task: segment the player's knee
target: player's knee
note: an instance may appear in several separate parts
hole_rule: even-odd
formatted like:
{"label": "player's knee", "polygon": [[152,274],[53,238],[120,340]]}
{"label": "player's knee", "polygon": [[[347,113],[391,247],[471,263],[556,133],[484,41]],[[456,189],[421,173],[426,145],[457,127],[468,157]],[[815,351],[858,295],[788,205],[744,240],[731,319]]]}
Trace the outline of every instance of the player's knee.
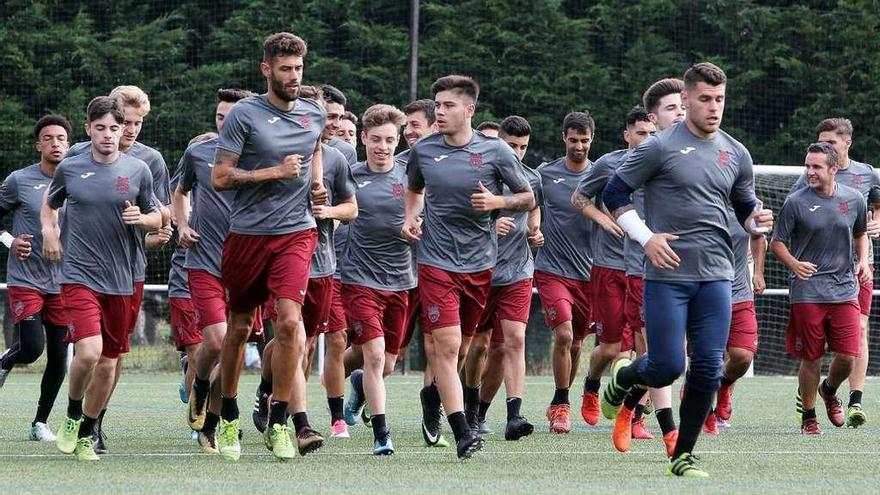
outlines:
{"label": "player's knee", "polygon": [[364,368],[376,373],[377,374],[383,373],[385,365],[385,353],[381,346],[374,345],[372,346],[364,346],[363,358],[364,362]]}
{"label": "player's knee", "polygon": [[344,332],[324,333],[328,353],[336,353],[340,355],[346,350],[346,336]]}
{"label": "player's knee", "polygon": [[554,330],[554,344],[559,347],[566,348],[571,348],[574,342],[573,334],[570,328],[559,328]]}
{"label": "player's knee", "polygon": [[686,366],[684,356],[678,357],[669,356],[668,358],[657,364],[655,371],[649,375],[654,376],[656,384],[648,384],[658,388],[671,384],[684,373]]}
{"label": "player's knee", "polygon": [[496,352],[499,353],[508,352],[514,354],[518,354],[524,351],[525,345],[525,334],[515,334],[513,335],[505,336],[504,344],[495,344],[490,347],[490,353]]}
{"label": "player's knee", "polygon": [[748,349],[736,348],[730,348],[728,351],[729,367],[738,368],[746,368],[750,366],[754,357],[754,353]]}
{"label": "player's knee", "polygon": [[22,364],[30,364],[36,361],[41,355],[43,353],[44,343],[42,339],[22,339],[20,341],[20,351],[18,362]]}

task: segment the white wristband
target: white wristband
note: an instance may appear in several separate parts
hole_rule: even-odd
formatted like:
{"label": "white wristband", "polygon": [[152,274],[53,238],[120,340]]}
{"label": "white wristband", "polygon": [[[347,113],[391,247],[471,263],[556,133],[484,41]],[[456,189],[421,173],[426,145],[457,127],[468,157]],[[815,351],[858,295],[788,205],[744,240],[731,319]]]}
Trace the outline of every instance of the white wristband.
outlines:
{"label": "white wristband", "polygon": [[7,248],[11,248],[12,242],[13,242],[15,238],[10,234],[6,231],[4,231],[0,236],[0,242],[2,242]]}
{"label": "white wristband", "polygon": [[634,209],[631,209],[618,217],[617,222],[630,238],[636,241],[643,247],[654,234],[647,226]]}

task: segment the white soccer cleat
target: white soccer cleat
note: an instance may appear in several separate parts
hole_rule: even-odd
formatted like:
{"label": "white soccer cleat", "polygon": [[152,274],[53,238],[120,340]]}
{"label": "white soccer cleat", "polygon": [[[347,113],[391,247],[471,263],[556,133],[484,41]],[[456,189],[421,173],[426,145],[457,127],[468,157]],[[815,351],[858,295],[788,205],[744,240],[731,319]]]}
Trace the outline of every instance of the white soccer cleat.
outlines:
{"label": "white soccer cleat", "polygon": [[45,442],[55,442],[57,439],[55,434],[51,431],[50,427],[46,424],[41,422],[37,422],[31,427],[30,434],[30,440],[34,441]]}

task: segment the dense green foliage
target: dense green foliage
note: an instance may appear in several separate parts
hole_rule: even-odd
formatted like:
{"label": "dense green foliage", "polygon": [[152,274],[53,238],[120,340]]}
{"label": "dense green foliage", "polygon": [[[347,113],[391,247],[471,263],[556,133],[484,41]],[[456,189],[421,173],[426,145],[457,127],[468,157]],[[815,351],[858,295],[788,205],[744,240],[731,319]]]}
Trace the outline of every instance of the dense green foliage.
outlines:
{"label": "dense green foliage", "polygon": [[[880,149],[880,138],[872,133],[880,113],[880,40],[877,33],[880,16],[876,1],[810,1],[787,7],[791,2],[743,0],[648,0],[637,2],[565,0],[421,1],[419,93],[426,97],[433,78],[452,72],[473,75],[483,85],[478,120],[516,113],[528,118],[537,132],[527,162],[533,164],[562,153],[558,135],[561,116],[574,109],[590,109],[600,126],[591,157],[619,147],[622,117],[653,79],[681,74],[690,63],[708,58],[725,68],[730,78],[726,128],[749,147],[758,163],[797,163],[817,121],[829,115],[847,115],[857,126],[853,157],[873,162]],[[84,106],[90,98],[123,83],[142,86],[154,103],[141,140],[158,148],[174,164],[191,135],[211,129],[215,89],[225,85],[264,89],[257,65],[264,36],[285,29],[302,35],[310,44],[306,81],[332,83],[347,92],[356,113],[375,101],[402,105],[408,101],[409,2],[398,0],[253,0],[121,1],[9,0],[0,3],[0,148],[5,172],[35,159],[28,129],[44,112],[59,111],[75,121],[79,139]]]}

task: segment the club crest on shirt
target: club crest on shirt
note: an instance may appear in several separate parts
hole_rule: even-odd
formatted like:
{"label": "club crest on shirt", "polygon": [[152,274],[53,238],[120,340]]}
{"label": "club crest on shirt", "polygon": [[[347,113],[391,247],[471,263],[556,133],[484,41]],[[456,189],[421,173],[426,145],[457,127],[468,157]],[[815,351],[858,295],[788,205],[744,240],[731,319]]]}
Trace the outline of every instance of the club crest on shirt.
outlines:
{"label": "club crest on shirt", "polygon": [[440,309],[438,305],[432,303],[427,309],[427,316],[430,322],[435,323],[439,320],[440,314]]}
{"label": "club crest on shirt", "polygon": [[301,126],[305,129],[310,129],[311,127],[311,120],[308,115],[304,115],[300,117],[298,121]]}
{"label": "club crest on shirt", "polygon": [[718,155],[717,162],[719,167],[724,168],[728,167],[731,163],[732,159],[731,158],[731,154],[729,151],[722,149],[718,149]]}
{"label": "club crest on shirt", "polygon": [[839,202],[838,203],[838,208],[841,214],[845,215],[849,213],[849,207],[847,202],[845,201],[841,201]]}
{"label": "club crest on shirt", "polygon": [[399,199],[403,197],[404,193],[404,187],[402,183],[396,183],[392,184],[391,189],[392,194],[395,199]]}
{"label": "club crest on shirt", "polygon": [[483,163],[482,154],[480,153],[471,153],[470,155],[469,162],[471,167],[477,168],[482,167]]}
{"label": "club crest on shirt", "polygon": [[117,176],[116,184],[116,188],[117,192],[122,193],[128,193],[130,189],[130,178],[125,176]]}
{"label": "club crest on shirt", "polygon": [[862,182],[862,176],[860,175],[855,175],[854,173],[853,178],[853,185],[855,188],[859,188],[861,186]]}

